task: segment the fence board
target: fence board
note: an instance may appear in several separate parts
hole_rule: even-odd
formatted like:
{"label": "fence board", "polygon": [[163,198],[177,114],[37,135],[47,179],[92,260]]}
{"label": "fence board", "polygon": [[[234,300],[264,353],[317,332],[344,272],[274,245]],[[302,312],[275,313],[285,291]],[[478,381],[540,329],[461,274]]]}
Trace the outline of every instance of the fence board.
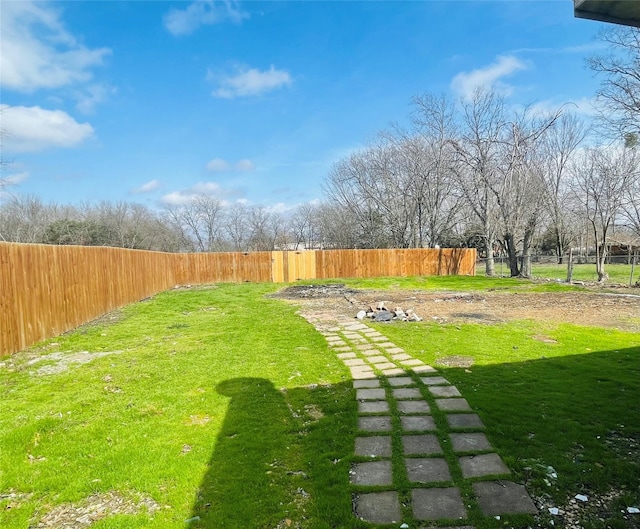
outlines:
{"label": "fence board", "polygon": [[360,278],[385,276],[475,274],[476,251],[472,249],[343,250],[274,252],[175,254],[115,248],[16,244],[0,242],[0,356],[23,349],[36,342],[59,334],[100,316],[110,311],[180,284],[196,284],[216,282],[291,282],[301,279]]}

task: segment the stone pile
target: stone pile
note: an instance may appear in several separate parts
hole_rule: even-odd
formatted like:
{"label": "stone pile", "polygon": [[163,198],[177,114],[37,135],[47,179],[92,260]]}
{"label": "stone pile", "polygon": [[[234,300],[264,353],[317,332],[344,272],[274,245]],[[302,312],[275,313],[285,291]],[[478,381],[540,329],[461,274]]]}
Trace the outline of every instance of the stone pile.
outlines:
{"label": "stone pile", "polygon": [[421,321],[424,319],[418,315],[411,309],[404,310],[400,307],[397,307],[393,310],[387,309],[385,302],[381,301],[376,304],[375,308],[370,306],[367,310],[361,310],[356,314],[356,318],[362,320],[366,318],[379,322],[392,321]]}

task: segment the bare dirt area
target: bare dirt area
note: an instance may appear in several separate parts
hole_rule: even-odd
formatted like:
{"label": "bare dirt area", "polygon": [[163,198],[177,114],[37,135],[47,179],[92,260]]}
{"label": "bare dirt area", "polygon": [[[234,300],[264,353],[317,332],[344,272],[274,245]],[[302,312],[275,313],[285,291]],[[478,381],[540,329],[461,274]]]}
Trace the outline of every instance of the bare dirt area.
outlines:
{"label": "bare dirt area", "polygon": [[640,332],[640,295],[608,293],[590,291],[578,292],[549,292],[545,293],[490,291],[473,293],[465,292],[428,292],[417,290],[354,290],[339,284],[325,285],[295,285],[277,292],[276,297],[295,300],[304,305],[333,311],[337,314],[354,316],[358,311],[373,307],[382,300],[390,311],[400,306],[403,310],[412,309],[425,320],[431,319],[440,323],[472,322],[489,324],[518,319],[528,319],[545,322],[616,328],[625,331]]}

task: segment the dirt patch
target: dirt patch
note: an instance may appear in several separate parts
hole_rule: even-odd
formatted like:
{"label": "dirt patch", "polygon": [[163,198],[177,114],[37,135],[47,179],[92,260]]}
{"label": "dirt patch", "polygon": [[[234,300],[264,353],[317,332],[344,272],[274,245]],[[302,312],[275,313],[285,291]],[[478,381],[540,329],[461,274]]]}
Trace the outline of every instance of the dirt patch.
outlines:
{"label": "dirt patch", "polygon": [[272,295],[272,297],[287,299],[313,299],[336,298],[348,298],[360,291],[347,288],[344,284],[327,284],[323,285],[296,285],[290,286]]}
{"label": "dirt patch", "polygon": [[568,323],[579,325],[616,328],[624,331],[640,332],[640,296],[625,294],[610,294],[586,291],[537,293],[530,292],[518,293],[491,291],[479,293],[465,293],[453,292],[437,293],[414,290],[355,290],[346,288],[342,285],[315,285],[311,286],[295,285],[282,290],[275,295],[280,298],[294,300],[306,307],[332,312],[338,316],[354,317],[356,313],[384,300],[387,307],[402,306],[404,310],[411,309],[426,320],[430,319],[439,323],[467,323],[492,324],[503,321],[526,319],[552,323]]}
{"label": "dirt patch", "polygon": [[463,356],[456,355],[452,356],[449,356],[436,359],[436,364],[447,367],[456,367],[467,368],[472,366],[474,362],[474,358]]}
{"label": "dirt patch", "polygon": [[30,374],[37,376],[55,375],[63,372],[69,370],[73,364],[85,364],[102,357],[120,353],[120,351],[112,351],[92,353],[85,351],[74,353],[65,353],[59,352],[46,355],[40,356],[28,361],[26,365],[31,366],[40,362],[54,362],[41,367],[36,371],[30,371]]}
{"label": "dirt patch", "polygon": [[63,504],[54,508],[43,517],[36,527],[40,529],[54,528],[59,529],[83,529],[108,516],[119,514],[137,514],[145,511],[151,516],[162,507],[150,497],[139,494],[134,496],[126,496],[114,491],[105,493],[94,494],[76,504]]}

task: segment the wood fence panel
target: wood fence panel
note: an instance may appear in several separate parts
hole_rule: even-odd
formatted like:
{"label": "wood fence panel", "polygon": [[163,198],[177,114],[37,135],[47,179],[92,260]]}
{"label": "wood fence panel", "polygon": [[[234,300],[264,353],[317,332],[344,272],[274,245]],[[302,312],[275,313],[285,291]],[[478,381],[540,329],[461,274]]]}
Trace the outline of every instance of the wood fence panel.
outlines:
{"label": "wood fence panel", "polygon": [[299,280],[314,279],[316,278],[316,253],[313,251],[290,251],[286,253],[288,264],[288,282],[291,282]]}
{"label": "wood fence panel", "polygon": [[98,247],[35,245],[0,243],[0,355],[20,350],[40,340],[54,336],[92,320],[110,311],[180,284],[219,282],[291,282],[301,279],[359,278],[389,276],[475,274],[476,251],[469,249],[351,250],[280,252],[177,254]]}

